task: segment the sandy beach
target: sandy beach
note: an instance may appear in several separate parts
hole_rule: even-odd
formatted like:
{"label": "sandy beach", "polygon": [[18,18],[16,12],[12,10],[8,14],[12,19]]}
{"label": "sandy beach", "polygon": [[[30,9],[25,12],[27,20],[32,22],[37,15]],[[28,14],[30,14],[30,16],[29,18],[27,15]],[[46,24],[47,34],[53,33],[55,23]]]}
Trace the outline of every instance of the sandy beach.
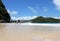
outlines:
{"label": "sandy beach", "polygon": [[60,41],[60,24],[40,24],[26,23],[10,23],[12,24],[6,23],[7,24],[2,23],[4,24],[0,24],[0,41]]}

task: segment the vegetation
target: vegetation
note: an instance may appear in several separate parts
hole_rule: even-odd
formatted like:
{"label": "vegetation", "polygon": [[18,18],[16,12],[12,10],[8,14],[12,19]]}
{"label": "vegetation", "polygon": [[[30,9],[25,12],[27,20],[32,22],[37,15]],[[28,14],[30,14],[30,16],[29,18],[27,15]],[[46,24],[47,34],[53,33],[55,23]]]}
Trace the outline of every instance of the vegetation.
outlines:
{"label": "vegetation", "polygon": [[2,0],[0,0],[0,20],[4,20],[6,22],[10,22],[10,16],[5,7],[3,3],[2,4]]}
{"label": "vegetation", "polygon": [[60,19],[56,19],[49,17],[50,18],[45,18],[41,16],[37,17],[37,18],[30,20],[34,23],[60,23]]}
{"label": "vegetation", "polygon": [[[26,20],[22,21],[21,19],[21,22],[27,22],[31,21],[33,23],[60,23],[60,19],[56,19],[52,18],[51,17],[47,18],[40,16],[36,18],[28,21]],[[10,22],[10,16],[5,7],[3,3],[2,4],[2,0],[0,0],[0,23],[2,19],[4,22]],[[20,22],[20,20],[17,21]],[[16,22],[15,20],[14,22]]]}

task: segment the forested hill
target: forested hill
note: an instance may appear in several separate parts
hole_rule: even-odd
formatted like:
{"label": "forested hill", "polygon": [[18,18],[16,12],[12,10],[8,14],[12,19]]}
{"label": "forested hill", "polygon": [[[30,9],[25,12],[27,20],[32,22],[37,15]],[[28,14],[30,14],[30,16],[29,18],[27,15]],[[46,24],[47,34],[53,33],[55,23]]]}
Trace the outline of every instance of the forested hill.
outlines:
{"label": "forested hill", "polygon": [[3,0],[0,0],[0,22],[3,22],[1,21],[6,22],[10,22],[10,16],[5,7],[2,1]]}
{"label": "forested hill", "polygon": [[30,20],[34,23],[60,23],[60,19],[51,18],[51,17],[46,18],[41,16],[37,17],[37,18]]}

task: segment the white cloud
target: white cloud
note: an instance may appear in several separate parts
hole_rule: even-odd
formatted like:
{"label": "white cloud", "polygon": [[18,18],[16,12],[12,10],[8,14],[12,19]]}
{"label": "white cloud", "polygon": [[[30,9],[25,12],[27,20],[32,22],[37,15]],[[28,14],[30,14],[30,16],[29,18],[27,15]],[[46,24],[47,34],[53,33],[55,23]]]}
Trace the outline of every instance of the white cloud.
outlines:
{"label": "white cloud", "polygon": [[16,20],[28,20],[36,18],[38,16],[24,16],[22,17],[11,17],[11,19]]}
{"label": "white cloud", "polygon": [[60,0],[53,0],[53,2],[56,7],[56,9],[60,11]]}
{"label": "white cloud", "polygon": [[13,14],[14,15],[19,13],[17,11],[13,11],[7,10],[9,14]]}
{"label": "white cloud", "polygon": [[46,12],[49,10],[45,9],[43,10]]}
{"label": "white cloud", "polygon": [[60,19],[60,17],[54,17],[52,18],[59,19]]}
{"label": "white cloud", "polygon": [[16,17],[11,17],[11,19],[16,20],[17,20]]}
{"label": "white cloud", "polygon": [[48,10],[48,8],[47,7],[43,7],[44,12],[47,12]]}
{"label": "white cloud", "polygon": [[[28,20],[33,19],[39,16],[23,16],[21,17],[11,17],[11,19],[16,20]],[[51,18],[60,19],[60,17],[53,17]],[[42,16],[45,17],[47,16]]]}
{"label": "white cloud", "polygon": [[33,7],[29,6],[28,5],[28,9],[29,9],[34,13],[36,14],[37,12]]}

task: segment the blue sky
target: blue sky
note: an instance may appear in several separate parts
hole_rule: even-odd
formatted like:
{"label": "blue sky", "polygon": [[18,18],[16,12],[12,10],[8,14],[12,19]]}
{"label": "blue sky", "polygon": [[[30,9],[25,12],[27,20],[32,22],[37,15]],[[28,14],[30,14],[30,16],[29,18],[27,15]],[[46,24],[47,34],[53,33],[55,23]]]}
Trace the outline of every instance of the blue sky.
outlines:
{"label": "blue sky", "polygon": [[22,20],[29,19],[27,20],[32,19],[36,17],[39,16],[49,17],[60,18],[60,0],[2,0],[4,4],[5,5],[8,12],[10,13],[11,19],[24,19]]}

